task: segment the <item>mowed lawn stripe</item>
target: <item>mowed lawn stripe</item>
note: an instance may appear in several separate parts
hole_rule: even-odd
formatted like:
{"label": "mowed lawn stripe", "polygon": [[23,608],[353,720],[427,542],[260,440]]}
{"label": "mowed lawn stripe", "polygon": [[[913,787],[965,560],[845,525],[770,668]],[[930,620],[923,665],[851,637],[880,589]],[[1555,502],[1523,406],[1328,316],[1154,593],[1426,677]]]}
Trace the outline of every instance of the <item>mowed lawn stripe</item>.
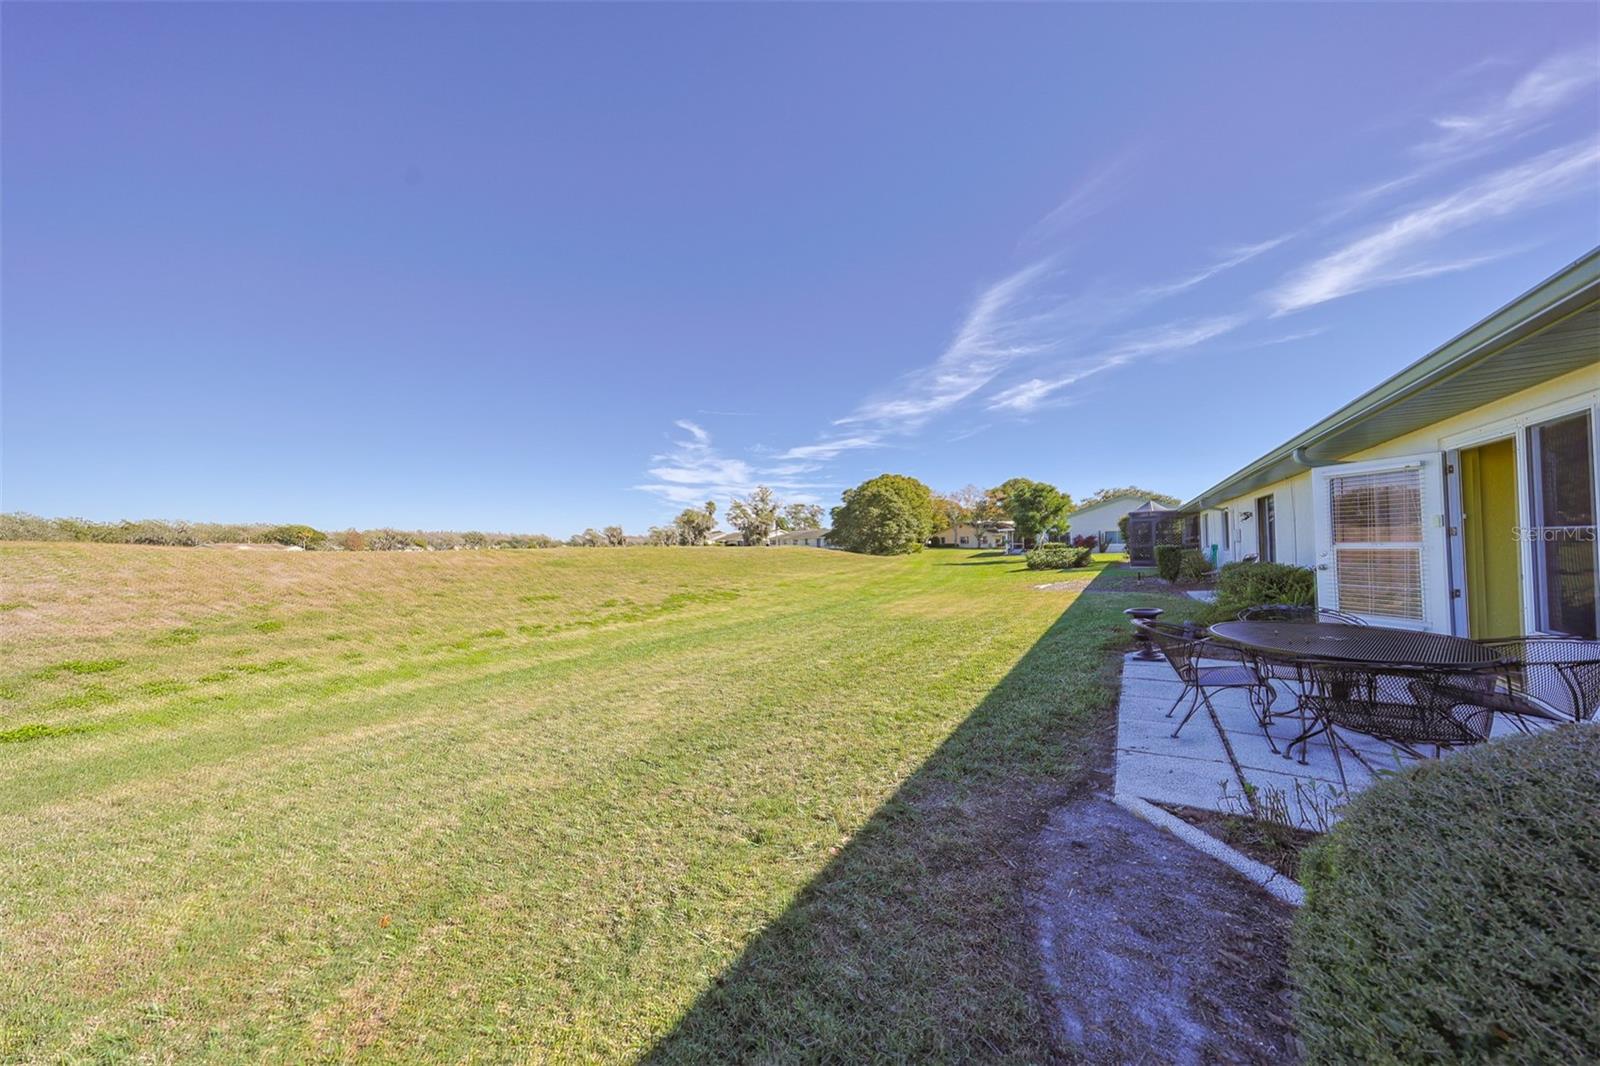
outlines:
{"label": "mowed lawn stripe", "polygon": [[[1,832],[18,844],[0,864],[8,900],[0,935],[12,964],[0,978],[0,1051],[23,1057],[122,1050],[159,1057],[302,1059],[307,1056],[624,1058],[644,1051],[670,1027],[1024,656],[1071,600],[1032,591],[1012,560],[998,567],[956,551],[887,561],[812,552],[638,551],[526,553],[469,575],[535,588],[544,558],[596,578],[591,601],[561,604],[570,619],[616,596],[608,565],[649,572],[657,600],[673,594],[681,575],[742,585],[738,597],[534,639],[426,654],[400,650],[370,687],[343,685],[338,640],[302,676],[240,677],[220,704],[186,709],[172,696],[97,734],[43,738],[0,751]],[[518,596],[477,593],[459,613],[430,613],[434,644],[496,627]],[[204,640],[165,646],[148,669],[172,670]],[[393,610],[371,589],[359,598],[380,630]],[[84,566],[118,566],[142,549],[106,549]],[[322,612],[316,623],[342,633],[361,620]],[[426,575],[461,577],[431,558]],[[284,633],[312,623],[286,611]]]}

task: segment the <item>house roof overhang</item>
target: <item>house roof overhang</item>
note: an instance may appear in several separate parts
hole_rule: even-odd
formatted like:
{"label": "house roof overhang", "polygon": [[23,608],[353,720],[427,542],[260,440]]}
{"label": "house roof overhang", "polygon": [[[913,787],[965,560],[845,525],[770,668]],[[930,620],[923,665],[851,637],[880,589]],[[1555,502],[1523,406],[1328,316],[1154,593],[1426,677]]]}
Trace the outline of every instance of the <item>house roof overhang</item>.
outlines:
{"label": "house roof overhang", "polygon": [[1600,247],[1298,435],[1185,503],[1179,510],[1194,511],[1208,508],[1315,467],[1339,462],[1343,458],[1562,375],[1594,365],[1600,346]]}

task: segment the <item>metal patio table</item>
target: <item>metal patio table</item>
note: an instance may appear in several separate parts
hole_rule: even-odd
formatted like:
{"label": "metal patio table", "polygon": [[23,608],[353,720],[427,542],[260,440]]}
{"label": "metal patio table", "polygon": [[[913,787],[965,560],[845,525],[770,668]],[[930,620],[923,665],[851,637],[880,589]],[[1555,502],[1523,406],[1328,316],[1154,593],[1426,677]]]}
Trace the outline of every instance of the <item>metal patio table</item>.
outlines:
{"label": "metal patio table", "polygon": [[1209,630],[1214,637],[1266,659],[1291,663],[1299,659],[1330,659],[1382,665],[1404,665],[1472,669],[1493,665],[1502,659],[1496,651],[1466,638],[1404,629],[1322,622],[1234,621],[1215,624]]}
{"label": "metal patio table", "polygon": [[[1326,622],[1234,621],[1214,624],[1209,631],[1216,640],[1240,648],[1257,658],[1291,665],[1300,660],[1334,660],[1382,666],[1419,666],[1473,672],[1496,666],[1504,660],[1495,650],[1467,639],[1450,635],[1394,628]],[[1283,756],[1288,759],[1297,744],[1301,749],[1300,763],[1305,764],[1308,741],[1321,730],[1307,722],[1302,708],[1301,734],[1284,749]]]}

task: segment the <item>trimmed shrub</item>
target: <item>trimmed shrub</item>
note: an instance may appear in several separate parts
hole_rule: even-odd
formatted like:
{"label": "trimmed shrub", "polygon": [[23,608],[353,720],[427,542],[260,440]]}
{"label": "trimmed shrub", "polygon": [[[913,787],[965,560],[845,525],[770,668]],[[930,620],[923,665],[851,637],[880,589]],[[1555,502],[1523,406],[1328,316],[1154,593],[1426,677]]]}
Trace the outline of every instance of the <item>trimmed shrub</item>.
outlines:
{"label": "trimmed shrub", "polygon": [[1063,543],[1047,543],[1039,546],[1026,553],[1026,567],[1031,570],[1064,569],[1075,569],[1089,565],[1092,554],[1091,547],[1070,545]]}
{"label": "trimmed shrub", "polygon": [[1178,578],[1181,582],[1194,583],[1201,581],[1210,573],[1212,568],[1209,560],[1205,553],[1197,549],[1187,549],[1182,552],[1180,557]]}
{"label": "trimmed shrub", "polygon": [[1307,900],[1296,922],[1290,965],[1300,990],[1297,1011],[1308,1063],[1400,1061],[1546,1063],[1600,1062],[1600,766],[1600,726],[1574,725],[1543,734],[1508,738],[1384,777],[1350,804],[1340,825],[1301,857]]}
{"label": "trimmed shrub", "polygon": [[1218,617],[1233,617],[1247,607],[1264,604],[1310,605],[1315,603],[1315,571],[1309,568],[1274,562],[1238,562],[1223,565],[1218,573],[1217,594],[1213,614]]}
{"label": "trimmed shrub", "polygon": [[321,546],[327,541],[327,535],[312,527],[301,524],[275,526],[261,534],[262,542],[279,544],[311,550]]}
{"label": "trimmed shrub", "polygon": [[1176,582],[1179,578],[1183,550],[1180,545],[1160,544],[1154,547],[1154,554],[1157,571],[1160,577],[1168,581]]}

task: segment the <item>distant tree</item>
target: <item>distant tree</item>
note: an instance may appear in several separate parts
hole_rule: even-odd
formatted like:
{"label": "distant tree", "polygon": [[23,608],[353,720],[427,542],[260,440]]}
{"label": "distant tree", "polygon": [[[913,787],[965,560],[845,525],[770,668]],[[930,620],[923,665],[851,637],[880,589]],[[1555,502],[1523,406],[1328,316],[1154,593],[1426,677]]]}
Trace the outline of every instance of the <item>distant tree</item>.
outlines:
{"label": "distant tree", "polygon": [[937,521],[932,491],[916,478],[885,473],[843,493],[843,503],[832,511],[831,542],[852,551],[874,554],[900,554],[919,551],[934,529]]}
{"label": "distant tree", "polygon": [[1131,495],[1149,499],[1168,507],[1179,507],[1182,502],[1179,498],[1134,486],[1118,488],[1102,488],[1077,505],[1080,509],[1094,506],[1120,496]]}
{"label": "distant tree", "polygon": [[622,527],[615,525],[611,525],[604,528],[602,533],[606,546],[615,547],[621,547],[627,545],[627,537]]}
{"label": "distant tree", "polygon": [[816,504],[795,503],[784,506],[779,524],[784,528],[790,530],[816,529],[821,527],[824,515],[823,508]]}
{"label": "distant tree", "polygon": [[262,542],[274,543],[311,550],[324,544],[328,538],[326,534],[308,525],[297,524],[272,527],[261,535]]}
{"label": "distant tree", "polygon": [[745,545],[765,544],[773,531],[778,528],[779,514],[779,504],[770,489],[765,486],[758,486],[745,498],[732,497],[726,513],[729,523],[739,531]]}
{"label": "distant tree", "polygon": [[366,549],[366,541],[360,532],[352,528],[345,531],[339,536],[339,544],[345,551],[360,551]]}
{"label": "distant tree", "polygon": [[680,513],[674,521],[679,544],[693,546],[705,544],[708,536],[715,527],[714,511],[715,504],[708,502],[704,509],[689,508]]}
{"label": "distant tree", "polygon": [[480,550],[489,547],[489,537],[484,533],[477,531],[469,531],[462,534],[460,539],[463,546],[470,549]]}
{"label": "distant tree", "polygon": [[1023,478],[1012,478],[988,492],[989,499],[1014,523],[1016,536],[1025,544],[1033,543],[1044,532],[1054,530],[1064,534],[1069,526],[1064,515],[1073,508],[1071,498],[1052,485]]}
{"label": "distant tree", "polygon": [[580,547],[599,547],[605,545],[605,539],[602,534],[591,527],[585,529],[582,533],[574,535],[570,543]]}
{"label": "distant tree", "polygon": [[412,540],[410,535],[394,529],[384,528],[366,531],[364,538],[367,550],[378,551],[402,551],[411,546]]}
{"label": "distant tree", "polygon": [[647,535],[648,542],[653,546],[671,546],[679,544],[679,532],[675,526],[651,526]]}

